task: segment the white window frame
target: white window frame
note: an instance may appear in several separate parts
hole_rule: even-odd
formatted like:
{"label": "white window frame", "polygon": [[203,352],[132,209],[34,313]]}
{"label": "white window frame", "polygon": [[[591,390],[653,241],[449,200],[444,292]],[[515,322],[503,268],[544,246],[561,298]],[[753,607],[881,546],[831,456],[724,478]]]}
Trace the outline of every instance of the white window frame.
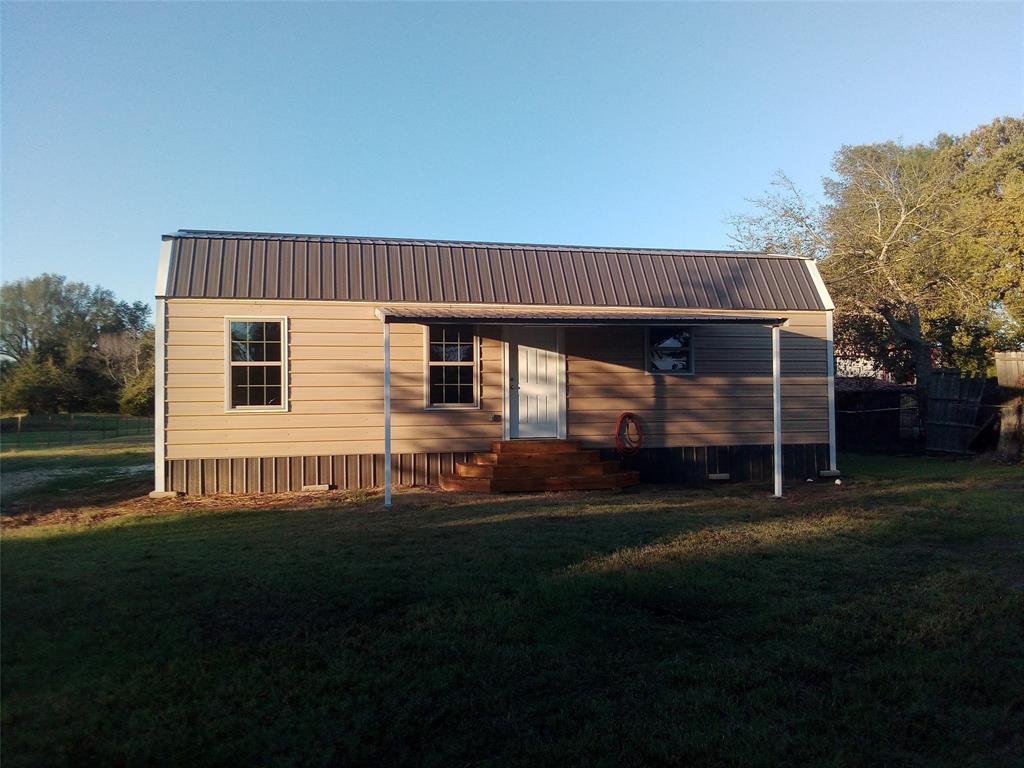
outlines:
{"label": "white window frame", "polygon": [[436,323],[437,326],[450,325],[469,325],[473,332],[473,358],[472,365],[474,370],[473,381],[473,403],[432,404],[430,396],[430,370],[432,366],[454,366],[469,367],[470,363],[457,363],[436,361],[432,363],[430,359],[430,333],[431,325],[426,323],[423,327],[424,351],[424,411],[477,410],[481,409],[481,340],[476,327],[470,324],[458,323]]}
{"label": "white window frame", "polygon": [[[285,316],[224,316],[224,391],[225,395],[224,406],[226,413],[281,413],[288,412],[290,403],[289,394],[289,348],[289,318]],[[231,357],[231,322],[279,322],[281,326],[281,359],[279,363],[281,373],[282,405],[260,406],[233,406],[231,398],[231,367],[259,365],[250,361],[242,361],[232,362]],[[272,367],[270,364],[263,367]]]}
{"label": "white window frame", "polygon": [[[696,326],[685,325],[672,325],[644,326],[644,369],[646,375],[657,376],[672,376],[691,377],[696,375],[695,346]],[[674,371],[652,370],[650,335],[651,327],[664,328],[675,328],[688,330],[690,337],[690,344],[689,371]]]}

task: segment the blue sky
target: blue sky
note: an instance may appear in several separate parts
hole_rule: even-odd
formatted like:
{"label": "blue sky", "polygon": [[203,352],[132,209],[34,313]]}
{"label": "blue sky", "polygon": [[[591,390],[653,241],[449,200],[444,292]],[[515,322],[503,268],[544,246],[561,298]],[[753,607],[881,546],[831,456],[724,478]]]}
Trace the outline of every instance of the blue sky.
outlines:
{"label": "blue sky", "polygon": [[112,288],[124,299],[151,298],[160,234],[183,227],[505,241],[704,248],[729,247],[727,217],[768,186],[775,169],[784,169],[804,188],[815,191],[840,145],[898,138],[911,142],[964,131],[999,115],[1024,113],[1024,4],[359,4],[7,4],[2,9],[2,276],[8,280],[49,271]]}

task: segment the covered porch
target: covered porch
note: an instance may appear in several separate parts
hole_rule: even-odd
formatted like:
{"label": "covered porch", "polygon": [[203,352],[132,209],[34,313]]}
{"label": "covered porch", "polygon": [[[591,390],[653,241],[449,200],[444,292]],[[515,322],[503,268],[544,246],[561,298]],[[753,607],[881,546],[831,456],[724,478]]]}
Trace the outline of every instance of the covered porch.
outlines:
{"label": "covered porch", "polygon": [[[568,406],[571,372],[566,363],[571,340],[582,343],[621,338],[642,339],[647,360],[631,373],[628,386],[619,386],[613,375],[603,376],[597,371],[577,374],[578,381],[605,394],[608,406],[630,411],[631,391],[657,392],[676,391],[680,385],[714,395],[714,382],[724,380],[705,377],[708,383],[679,385],[682,380],[698,381],[693,356],[703,353],[705,369],[714,369],[715,349],[699,351],[687,345],[688,333],[702,334],[701,329],[761,328],[763,352],[770,354],[770,377],[764,377],[764,385],[747,385],[745,391],[756,392],[760,403],[770,396],[773,489],[776,496],[782,496],[783,442],[781,329],[789,318],[778,315],[698,312],[679,310],[570,310],[558,308],[423,306],[381,306],[374,310],[383,327],[384,387],[384,469],[385,503],[391,505],[392,385],[391,327],[398,324],[427,326],[426,358],[449,341],[445,329],[473,327],[475,334],[501,345],[502,411],[490,418],[500,422],[504,441],[573,438],[573,432],[585,431],[586,425],[573,425],[573,414]],[[428,377],[427,387],[435,385]]]}

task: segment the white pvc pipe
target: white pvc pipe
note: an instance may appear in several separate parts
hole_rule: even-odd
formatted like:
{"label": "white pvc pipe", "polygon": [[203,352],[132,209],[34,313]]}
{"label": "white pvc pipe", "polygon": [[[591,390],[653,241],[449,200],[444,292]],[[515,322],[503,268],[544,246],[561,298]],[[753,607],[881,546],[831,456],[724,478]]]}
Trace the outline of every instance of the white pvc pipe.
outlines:
{"label": "white pvc pipe", "polygon": [[782,459],[781,389],[780,326],[772,326],[772,354],[773,376],[773,426],[774,430],[773,439],[774,458],[773,462],[774,476],[774,497],[781,498],[783,494],[782,489],[783,472]]}
{"label": "white pvc pipe", "polygon": [[833,473],[838,470],[837,463],[837,446],[835,400],[835,368],[834,343],[833,312],[829,310],[826,314],[827,384],[829,431],[829,455],[830,469]]}
{"label": "white pvc pipe", "polygon": [[392,504],[392,462],[391,439],[391,373],[390,324],[386,322],[383,325],[384,377],[384,448],[385,458],[384,477],[385,491],[384,506],[390,508]]}

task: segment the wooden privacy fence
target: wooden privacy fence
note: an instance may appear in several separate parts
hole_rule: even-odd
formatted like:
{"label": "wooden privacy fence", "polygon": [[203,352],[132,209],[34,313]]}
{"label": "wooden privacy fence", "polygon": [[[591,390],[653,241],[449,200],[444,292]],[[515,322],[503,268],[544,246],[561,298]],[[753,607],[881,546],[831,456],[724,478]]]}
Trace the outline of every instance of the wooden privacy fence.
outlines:
{"label": "wooden privacy fence", "polygon": [[998,352],[995,356],[996,371],[1000,388],[1000,433],[997,451],[1000,458],[1007,461],[1016,461],[1020,460],[1024,443],[1024,350],[1015,352]]}
{"label": "wooden privacy fence", "polygon": [[985,387],[986,378],[982,376],[963,377],[958,369],[934,369],[926,388],[927,404],[925,420],[925,446],[928,451],[955,453],[967,453],[969,444],[977,433],[977,415]]}

